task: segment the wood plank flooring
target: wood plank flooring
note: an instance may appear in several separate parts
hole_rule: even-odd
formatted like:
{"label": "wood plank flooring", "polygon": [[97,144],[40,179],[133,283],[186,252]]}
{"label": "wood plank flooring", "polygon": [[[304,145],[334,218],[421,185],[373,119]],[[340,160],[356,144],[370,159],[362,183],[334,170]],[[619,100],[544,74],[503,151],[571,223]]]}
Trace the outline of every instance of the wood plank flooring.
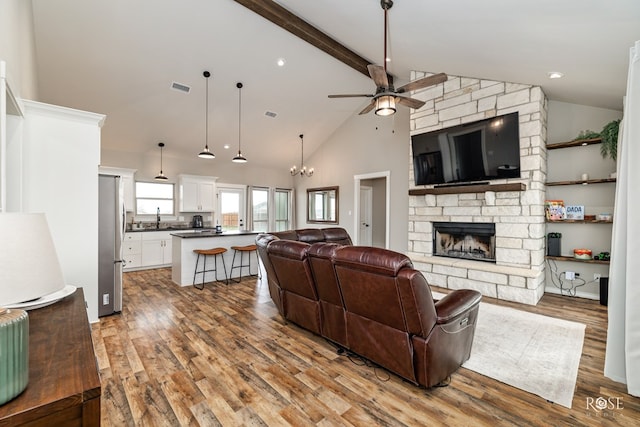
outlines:
{"label": "wood plank flooring", "polygon": [[[640,400],[625,393],[625,386],[603,377],[607,311],[595,301],[546,295],[535,308],[483,298],[484,301],[584,323],[587,327],[572,410],[545,401],[541,398],[462,368],[453,375],[450,386],[426,390],[409,384],[384,370],[338,354],[328,342],[292,324],[284,324],[270,298],[267,287],[254,278],[237,284],[207,284],[202,291],[189,287],[181,288],[171,282],[170,268],[126,273],[124,277],[124,311],[120,314],[103,318],[92,327],[102,386],[102,426],[244,426],[378,426],[640,426]],[[595,401],[599,398],[619,398],[620,408],[598,410]]]}

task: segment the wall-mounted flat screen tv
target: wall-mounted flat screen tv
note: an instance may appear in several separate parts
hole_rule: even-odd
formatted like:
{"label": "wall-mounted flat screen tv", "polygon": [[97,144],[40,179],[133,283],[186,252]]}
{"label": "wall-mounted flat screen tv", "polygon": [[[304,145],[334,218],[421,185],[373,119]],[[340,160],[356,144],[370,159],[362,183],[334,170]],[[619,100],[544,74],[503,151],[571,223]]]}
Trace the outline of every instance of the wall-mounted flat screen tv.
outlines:
{"label": "wall-mounted flat screen tv", "polygon": [[460,184],[508,178],[520,177],[519,114],[516,112],[504,115],[421,134],[411,136],[415,185],[437,184]]}

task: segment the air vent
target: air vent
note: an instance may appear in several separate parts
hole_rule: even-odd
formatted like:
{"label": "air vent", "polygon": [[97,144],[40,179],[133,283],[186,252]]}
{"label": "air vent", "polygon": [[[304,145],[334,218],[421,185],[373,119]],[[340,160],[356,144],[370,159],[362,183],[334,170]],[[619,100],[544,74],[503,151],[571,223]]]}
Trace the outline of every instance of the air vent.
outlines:
{"label": "air vent", "polygon": [[189,86],[175,82],[173,82],[171,86],[172,89],[186,93],[189,93],[191,88]]}
{"label": "air vent", "polygon": [[277,113],[270,111],[266,111],[265,114],[265,116],[267,116],[271,118],[275,118],[277,115]]}

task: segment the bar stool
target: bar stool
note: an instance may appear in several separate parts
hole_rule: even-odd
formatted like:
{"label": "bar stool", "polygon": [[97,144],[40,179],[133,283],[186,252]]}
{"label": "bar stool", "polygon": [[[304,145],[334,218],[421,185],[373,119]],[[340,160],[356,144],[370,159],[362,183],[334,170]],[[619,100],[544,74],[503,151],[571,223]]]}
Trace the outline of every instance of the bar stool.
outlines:
{"label": "bar stool", "polygon": [[[193,252],[197,254],[197,256],[194,274],[193,285],[198,289],[202,290],[204,287],[206,272],[215,271],[215,281],[220,282],[217,278],[217,257],[220,256],[221,257],[225,275],[225,284],[228,285],[228,278],[223,254],[228,250],[225,248],[217,247],[219,248],[205,249],[195,249]],[[206,262],[207,256],[214,256],[214,269],[206,270]],[[197,274],[202,274],[202,282],[200,286],[196,285],[196,278]],[[198,265],[201,254],[203,257],[203,269],[198,272]]]}
{"label": "bar stool", "polygon": [[[252,245],[242,246],[230,246],[234,251],[234,255],[233,257],[229,280],[233,282],[238,283],[242,280],[242,268],[248,268],[249,273],[248,276],[256,276],[251,274],[251,252],[254,252],[256,255],[256,260],[258,262],[257,245],[253,244]],[[233,270],[237,268],[240,269],[240,275],[238,279],[232,279]],[[235,265],[236,253],[240,253],[240,265]],[[248,264],[243,264],[243,257],[246,252],[248,259]],[[257,262],[258,266],[258,274],[256,275],[261,279],[259,263]]]}

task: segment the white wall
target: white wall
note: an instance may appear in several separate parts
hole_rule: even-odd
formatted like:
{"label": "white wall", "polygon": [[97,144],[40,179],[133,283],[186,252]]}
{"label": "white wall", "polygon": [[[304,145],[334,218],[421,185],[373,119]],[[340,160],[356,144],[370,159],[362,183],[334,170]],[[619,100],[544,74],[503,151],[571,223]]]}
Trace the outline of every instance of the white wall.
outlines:
{"label": "white wall", "polygon": [[390,117],[378,117],[372,113],[360,116],[356,113],[349,119],[317,150],[305,162],[306,166],[315,168],[315,174],[310,178],[295,177],[295,186],[298,200],[297,207],[297,228],[322,228],[320,224],[307,224],[306,219],[306,188],[339,186],[339,226],[343,227],[354,237],[354,175],[390,171],[390,237],[389,248],[406,254],[407,248],[409,148],[409,109],[399,106],[397,113]]}
{"label": "white wall", "polygon": [[34,36],[33,29],[32,1],[20,0],[0,0],[0,59],[7,61],[8,78],[15,96],[28,99],[38,99]]}

